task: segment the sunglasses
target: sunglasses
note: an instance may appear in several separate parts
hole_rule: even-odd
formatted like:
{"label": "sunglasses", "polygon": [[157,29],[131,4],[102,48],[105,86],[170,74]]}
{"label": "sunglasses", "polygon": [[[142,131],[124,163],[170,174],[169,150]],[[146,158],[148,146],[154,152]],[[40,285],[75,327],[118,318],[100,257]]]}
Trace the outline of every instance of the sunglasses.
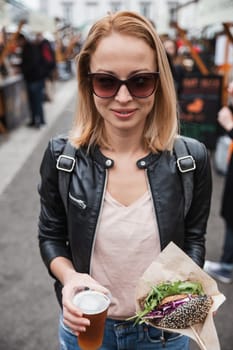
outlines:
{"label": "sunglasses", "polygon": [[111,98],[115,96],[119,90],[122,85],[126,86],[131,96],[138,98],[146,98],[152,95],[155,90],[156,89],[159,77],[159,72],[155,72],[151,73],[142,73],[134,75],[129,78],[125,80],[121,80],[114,76],[110,74],[102,73],[89,73],[88,77],[91,83],[92,91],[95,95],[101,98]]}

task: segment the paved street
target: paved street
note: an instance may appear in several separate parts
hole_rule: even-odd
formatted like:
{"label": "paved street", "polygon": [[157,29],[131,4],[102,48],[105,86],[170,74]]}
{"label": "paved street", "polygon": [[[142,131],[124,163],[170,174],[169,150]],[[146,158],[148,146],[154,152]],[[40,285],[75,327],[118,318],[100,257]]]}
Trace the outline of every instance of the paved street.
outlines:
{"label": "paved street", "polygon": [[[70,126],[75,108],[75,82],[65,82],[57,91],[54,101],[46,107],[46,113],[48,125],[40,130],[33,130],[23,127],[4,138],[0,144],[0,162],[1,166],[0,177],[0,271],[1,275],[0,284],[0,308],[1,312],[0,325],[0,350],[58,350],[57,333],[57,324],[59,309],[54,297],[52,280],[48,275],[39,255],[37,236],[37,219],[39,208],[39,197],[37,193],[37,186],[39,178],[39,166],[43,152],[50,137],[67,131]],[[223,238],[223,223],[219,216],[219,207],[223,183],[223,178],[213,173],[214,187],[212,205],[207,238],[207,259],[219,259]],[[215,317],[215,322],[219,336],[222,350],[232,350],[233,337],[232,326],[233,285],[224,285],[219,283],[219,288],[225,295],[227,300],[222,306]],[[192,350],[199,348],[192,342]]]}

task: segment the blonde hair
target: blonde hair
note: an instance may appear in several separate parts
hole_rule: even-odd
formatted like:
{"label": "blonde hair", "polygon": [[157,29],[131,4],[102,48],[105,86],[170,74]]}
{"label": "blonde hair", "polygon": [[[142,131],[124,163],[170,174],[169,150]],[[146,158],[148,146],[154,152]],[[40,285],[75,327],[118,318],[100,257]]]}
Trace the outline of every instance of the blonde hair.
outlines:
{"label": "blonde hair", "polygon": [[143,134],[145,145],[150,151],[155,152],[165,150],[171,150],[173,146],[174,140],[177,135],[178,125],[177,119],[176,96],[173,79],[165,50],[161,41],[152,24],[144,17],[134,12],[122,11],[114,14],[110,14],[96,22],[91,28],[80,52],[77,58],[77,68],[78,90],[77,108],[75,120],[70,135],[70,140],[75,147],[97,145],[106,147],[110,146],[105,133],[103,119],[99,114],[95,106],[93,95],[89,84],[88,75],[90,68],[90,60],[102,38],[109,36],[113,31],[121,34],[128,35],[142,39],[154,50],[157,69],[160,73],[159,82],[155,95],[155,100],[154,105],[147,119]]}

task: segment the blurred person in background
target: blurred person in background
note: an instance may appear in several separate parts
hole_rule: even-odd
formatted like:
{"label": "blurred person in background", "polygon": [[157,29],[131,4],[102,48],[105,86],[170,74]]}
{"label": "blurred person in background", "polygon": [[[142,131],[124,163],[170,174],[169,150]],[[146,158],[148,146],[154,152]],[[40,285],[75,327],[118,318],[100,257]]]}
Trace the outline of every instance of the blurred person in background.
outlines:
{"label": "blurred person in background", "polygon": [[182,90],[182,81],[185,76],[186,71],[182,63],[182,58],[178,53],[178,48],[175,40],[169,38],[165,38],[167,39],[164,39],[163,44],[164,46],[169,59],[173,76],[177,93],[178,100],[180,94]]}
{"label": "blurred person in background", "polygon": [[[224,186],[221,208],[221,215],[225,222],[225,233],[223,246],[222,250],[222,254],[219,262],[216,262],[207,260],[205,263],[204,268],[206,272],[219,281],[226,283],[231,283],[233,280],[233,141],[229,148],[229,163]],[[218,114],[218,121],[225,130],[232,140],[233,140],[233,109],[233,105],[231,105],[222,107]],[[233,97],[233,80],[229,85],[228,90],[229,94]]]}
{"label": "blurred person in background", "polygon": [[44,98],[43,95],[45,83],[45,79],[47,74],[47,68],[44,62],[41,51],[40,46],[36,42],[31,40],[21,33],[20,33],[17,40],[18,44],[21,48],[21,59],[20,68],[22,72],[26,85],[28,97],[31,119],[27,126],[39,128],[40,126],[45,124],[45,119],[44,115],[43,102]]}
{"label": "blurred person in background", "polygon": [[53,85],[55,80],[56,74],[56,63],[55,50],[51,42],[46,38],[45,38],[41,32],[40,32],[36,34],[36,42],[39,46],[42,55],[43,63],[43,64],[45,68],[45,75],[44,96],[44,101],[48,101],[48,102],[52,101],[53,95],[54,86]]}

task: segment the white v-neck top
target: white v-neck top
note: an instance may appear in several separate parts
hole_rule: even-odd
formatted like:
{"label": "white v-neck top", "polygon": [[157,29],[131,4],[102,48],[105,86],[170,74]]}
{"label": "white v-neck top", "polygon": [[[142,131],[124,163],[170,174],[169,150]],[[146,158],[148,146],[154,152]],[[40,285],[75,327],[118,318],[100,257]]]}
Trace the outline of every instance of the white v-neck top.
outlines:
{"label": "white v-neck top", "polygon": [[160,252],[160,241],[155,213],[149,192],[147,192],[141,197],[129,206],[125,206],[117,201],[107,192],[105,197],[99,224],[96,236],[91,264],[91,276],[104,286],[108,288],[112,295],[112,302],[108,313],[108,317],[122,320],[135,314],[135,288],[139,278]]}

